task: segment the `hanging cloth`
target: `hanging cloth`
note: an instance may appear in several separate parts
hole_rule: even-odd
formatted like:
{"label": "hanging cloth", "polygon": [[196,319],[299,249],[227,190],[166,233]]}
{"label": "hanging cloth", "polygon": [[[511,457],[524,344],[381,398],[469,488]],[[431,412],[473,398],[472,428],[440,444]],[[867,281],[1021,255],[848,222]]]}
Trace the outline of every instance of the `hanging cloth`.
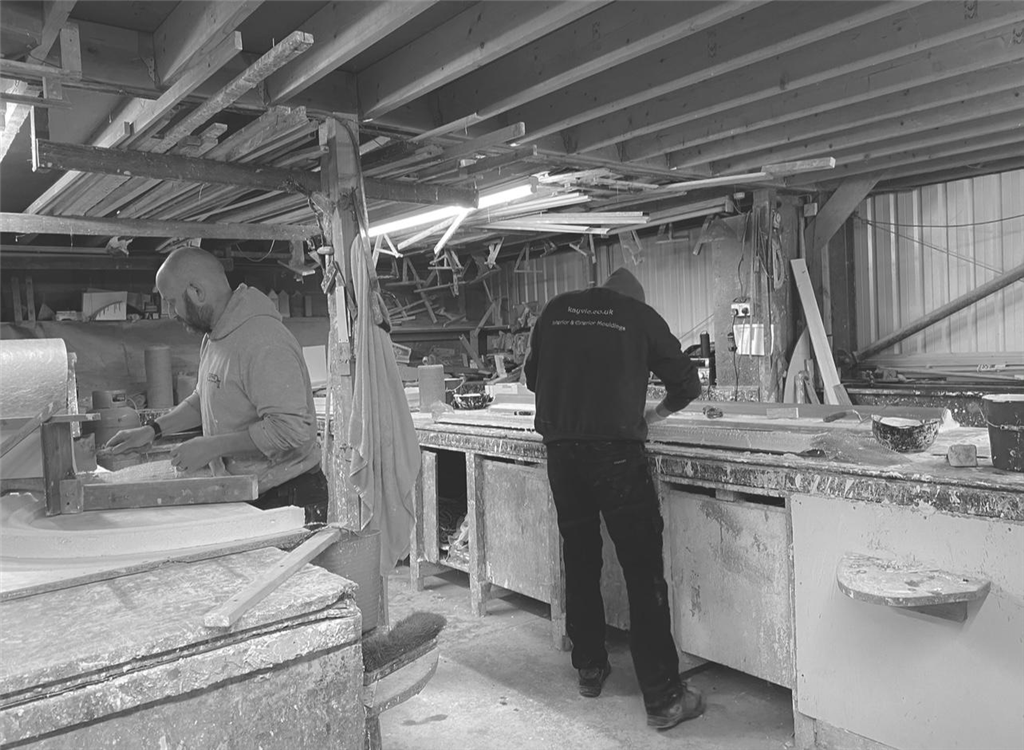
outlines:
{"label": "hanging cloth", "polygon": [[381,573],[386,576],[410,551],[410,536],[413,520],[413,493],[420,466],[420,449],[398,368],[391,339],[384,327],[386,320],[379,313],[386,309],[378,291],[368,245],[360,235],[353,242],[350,249],[353,289],[358,313],[353,326],[355,360],[352,408],[348,439],[352,447],[350,475],[360,499],[360,521],[362,529],[379,530],[381,539]]}

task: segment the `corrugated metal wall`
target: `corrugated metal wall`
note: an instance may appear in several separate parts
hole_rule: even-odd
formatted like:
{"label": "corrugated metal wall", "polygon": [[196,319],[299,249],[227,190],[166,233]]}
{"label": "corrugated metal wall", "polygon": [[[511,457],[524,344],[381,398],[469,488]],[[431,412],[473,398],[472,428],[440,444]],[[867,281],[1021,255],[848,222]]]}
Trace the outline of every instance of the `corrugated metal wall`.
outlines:
{"label": "corrugated metal wall", "polygon": [[[696,257],[692,253],[692,245],[697,233],[678,233],[674,239],[652,237],[643,239],[643,261],[635,265],[617,242],[598,244],[598,283],[602,283],[617,268],[625,266],[638,278],[645,290],[647,302],[665,318],[673,332],[680,337],[683,348],[699,342],[699,333],[710,328],[712,320],[712,266],[709,248]],[[589,276],[588,261],[579,253],[559,253],[530,261],[515,274],[511,284],[513,303],[536,302],[542,305],[558,293],[586,288]]]}
{"label": "corrugated metal wall", "polygon": [[[924,187],[910,192],[873,196],[860,205],[854,221],[855,272],[858,346],[862,347],[924,315],[1024,261],[1024,169]],[[1008,354],[1024,356],[1024,284],[1018,282],[907,339],[879,356],[884,361],[934,363],[958,361],[970,363],[1005,361]]]}

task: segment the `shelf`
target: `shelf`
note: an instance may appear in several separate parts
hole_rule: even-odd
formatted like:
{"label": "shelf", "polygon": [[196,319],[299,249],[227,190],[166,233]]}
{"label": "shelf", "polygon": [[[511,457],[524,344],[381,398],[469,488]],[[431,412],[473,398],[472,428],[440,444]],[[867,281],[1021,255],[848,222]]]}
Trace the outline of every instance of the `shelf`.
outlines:
{"label": "shelf", "polygon": [[966,621],[968,603],[981,599],[989,592],[991,580],[971,575],[954,573],[912,562],[906,563],[847,552],[841,559],[837,569],[837,584],[845,595],[855,600],[915,611],[959,622]]}

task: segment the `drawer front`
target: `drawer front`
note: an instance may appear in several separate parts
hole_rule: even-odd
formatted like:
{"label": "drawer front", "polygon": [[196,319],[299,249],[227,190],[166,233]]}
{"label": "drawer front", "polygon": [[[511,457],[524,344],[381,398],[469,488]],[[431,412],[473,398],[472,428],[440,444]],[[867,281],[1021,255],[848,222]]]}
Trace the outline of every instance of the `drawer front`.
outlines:
{"label": "drawer front", "polygon": [[784,508],[743,501],[727,501],[666,486],[663,490],[663,511],[666,522],[665,547],[675,635],[679,647],[686,652],[762,678],[776,684],[793,687],[792,599],[787,512]]}
{"label": "drawer front", "polygon": [[481,463],[483,491],[484,534],[483,547],[486,552],[486,569],[488,582],[548,603],[552,601],[553,585],[560,580],[560,552],[555,508],[550,493],[546,472],[543,467],[516,464],[484,459]]}
{"label": "drawer front", "polygon": [[[957,517],[900,506],[886,506],[799,495],[792,497],[795,583],[797,706],[801,713],[902,750],[934,748],[973,750],[1024,747],[1024,525],[996,520]],[[987,598],[969,605],[967,622],[956,622],[898,608],[852,600],[836,586],[836,569],[841,556],[848,552],[919,562],[952,572],[982,575],[993,581]]]}

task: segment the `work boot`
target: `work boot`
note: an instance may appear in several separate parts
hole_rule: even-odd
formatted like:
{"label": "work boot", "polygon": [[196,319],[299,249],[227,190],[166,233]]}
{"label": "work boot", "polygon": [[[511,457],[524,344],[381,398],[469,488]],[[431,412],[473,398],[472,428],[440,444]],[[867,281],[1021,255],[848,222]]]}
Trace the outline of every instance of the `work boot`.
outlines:
{"label": "work boot", "polygon": [[598,697],[602,690],[603,685],[611,672],[611,665],[606,661],[602,667],[587,668],[579,670],[579,694],[585,697]]}
{"label": "work boot", "polygon": [[700,716],[705,711],[705,703],[703,695],[698,691],[692,689],[684,683],[668,701],[655,708],[647,707],[647,725],[660,730],[667,730],[684,721]]}

